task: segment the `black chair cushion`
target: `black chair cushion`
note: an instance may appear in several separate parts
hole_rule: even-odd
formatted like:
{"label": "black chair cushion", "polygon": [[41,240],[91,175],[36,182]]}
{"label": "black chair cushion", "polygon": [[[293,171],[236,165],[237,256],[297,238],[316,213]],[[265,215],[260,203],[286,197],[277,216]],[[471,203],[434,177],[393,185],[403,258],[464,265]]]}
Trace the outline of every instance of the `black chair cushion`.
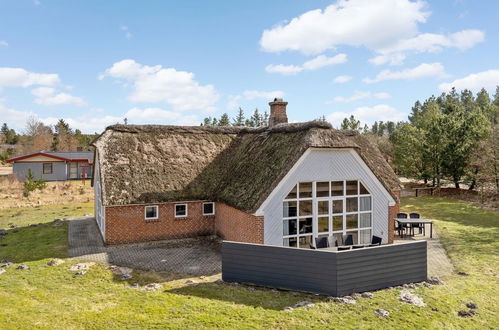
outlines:
{"label": "black chair cushion", "polygon": [[329,242],[327,237],[325,237],[315,238],[316,248],[325,248],[329,247]]}
{"label": "black chair cushion", "polygon": [[353,245],[353,236],[351,235],[346,235],[346,237],[344,237],[344,245],[349,246],[349,245]]}
{"label": "black chair cushion", "polygon": [[397,218],[401,219],[405,219],[409,217],[408,216],[407,213],[397,213]]}
{"label": "black chair cushion", "polygon": [[372,244],[377,245],[381,245],[382,242],[382,238],[377,236],[373,236],[372,239],[371,245]]}

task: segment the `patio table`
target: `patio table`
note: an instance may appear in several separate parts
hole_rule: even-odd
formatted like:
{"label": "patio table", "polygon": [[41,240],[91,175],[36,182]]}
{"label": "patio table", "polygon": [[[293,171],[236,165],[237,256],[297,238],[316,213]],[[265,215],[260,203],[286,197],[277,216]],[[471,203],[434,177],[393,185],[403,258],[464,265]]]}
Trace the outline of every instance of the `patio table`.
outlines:
{"label": "patio table", "polygon": [[[398,224],[424,224],[422,225],[430,224],[430,238],[432,238],[432,225],[433,225],[432,221],[420,218],[395,218],[396,221],[400,223]],[[400,237],[403,237],[403,233],[402,236]]]}

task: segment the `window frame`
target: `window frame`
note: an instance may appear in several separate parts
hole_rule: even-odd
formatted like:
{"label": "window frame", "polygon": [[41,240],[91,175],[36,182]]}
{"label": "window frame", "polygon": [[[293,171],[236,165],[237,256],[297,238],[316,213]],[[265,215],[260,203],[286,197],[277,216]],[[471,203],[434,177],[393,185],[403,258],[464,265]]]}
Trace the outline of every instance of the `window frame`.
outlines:
{"label": "window frame", "polygon": [[[305,183],[312,182],[312,197],[300,198],[300,182],[297,182],[292,189],[296,188],[296,198],[286,198],[289,194],[285,195],[282,204],[283,210],[282,215],[282,224],[283,228],[282,232],[283,246],[286,240],[297,239],[297,248],[300,248],[299,240],[301,237],[312,236],[312,243],[316,237],[323,237],[324,235],[333,236],[337,234],[346,235],[350,233],[356,235],[358,242],[361,238],[361,232],[369,230],[373,236],[374,212],[374,201],[373,194],[369,192],[364,182],[360,178],[355,179],[333,180],[329,180],[329,197],[317,197],[317,182],[325,182],[327,180],[305,181]],[[299,233],[299,220],[312,217],[312,233]],[[300,216],[300,201],[312,201],[312,215]],[[283,206],[288,202],[296,202],[296,216],[284,216],[285,207]],[[357,195],[347,195],[346,190],[347,181],[357,181]],[[333,182],[343,182],[343,195],[339,196],[333,196],[332,190]],[[357,210],[353,211],[347,212],[346,206],[348,198],[357,198]],[[289,233],[285,235],[285,225],[291,220],[296,220],[296,233]],[[328,215],[319,215],[318,206],[320,201],[328,201]],[[328,217],[328,232],[319,232],[319,218]],[[347,215],[357,215],[357,228],[347,228]],[[371,214],[370,227],[361,227],[361,214]],[[370,197],[370,210],[365,211],[361,211],[361,205],[360,200],[364,197]],[[342,200],[342,213],[333,213],[333,202],[336,200]],[[342,220],[342,229],[336,230],[333,226],[335,216],[341,216]],[[361,183],[370,194],[361,194],[360,187]]]}
{"label": "window frame", "polygon": [[[176,203],[178,204],[174,204],[174,217],[177,218],[184,218],[188,217],[188,204],[186,203]],[[185,206],[185,215],[177,215],[177,206]]]}
{"label": "window frame", "polygon": [[[215,203],[213,202],[203,202],[202,205],[202,212],[203,216],[211,216],[215,215]],[[212,213],[205,213],[205,211],[204,206],[208,204],[211,204],[212,206]]]}
{"label": "window frame", "polygon": [[[147,220],[158,220],[159,218],[159,209],[158,205],[148,205],[144,206],[144,219]],[[156,211],[156,216],[154,217],[147,217],[147,208],[154,208]]]}
{"label": "window frame", "polygon": [[[47,163],[42,163],[42,174],[53,174],[53,163],[51,162],[45,162]],[[46,165],[50,165],[50,172],[46,172],[45,169],[45,167]]]}

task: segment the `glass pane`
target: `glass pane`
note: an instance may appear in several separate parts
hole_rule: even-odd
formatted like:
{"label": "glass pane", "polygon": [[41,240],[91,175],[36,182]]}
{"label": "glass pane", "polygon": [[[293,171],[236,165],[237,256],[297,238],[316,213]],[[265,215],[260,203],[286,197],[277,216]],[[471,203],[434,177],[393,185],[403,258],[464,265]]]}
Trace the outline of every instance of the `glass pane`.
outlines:
{"label": "glass pane", "polygon": [[343,200],[333,200],[333,213],[343,213]]}
{"label": "glass pane", "polygon": [[370,211],[371,209],[371,197],[369,196],[365,196],[367,197],[360,197],[360,211]]}
{"label": "glass pane", "polygon": [[371,227],[371,213],[364,213],[360,214],[360,227],[362,228]]}
{"label": "glass pane", "polygon": [[283,234],[284,236],[291,235],[296,235],[297,233],[297,219],[291,219],[289,220],[284,220],[283,223]]}
{"label": "glass pane", "polygon": [[357,197],[353,197],[351,198],[346,198],[346,212],[354,212],[358,211],[358,199]]}
{"label": "glass pane", "polygon": [[307,218],[303,219],[299,219],[299,234],[313,233],[312,232],[312,218]]}
{"label": "glass pane", "polygon": [[359,242],[361,244],[370,244],[372,240],[371,237],[371,231],[370,229],[368,230],[362,230],[360,231]]}
{"label": "glass pane", "polygon": [[156,208],[154,207],[146,207],[146,217],[149,218],[153,218],[157,216],[156,212]]}
{"label": "glass pane", "polygon": [[312,201],[310,200],[306,200],[308,201],[300,201],[299,204],[299,215],[301,216],[305,216],[312,215]]}
{"label": "glass pane", "polygon": [[343,190],[343,181],[335,181],[331,182],[331,195],[334,196],[342,196],[344,195]]}
{"label": "glass pane", "polygon": [[299,248],[306,248],[310,249],[310,246],[312,242],[312,236],[306,236],[304,237],[300,237],[299,240]]}
{"label": "glass pane", "polygon": [[319,217],[318,220],[318,232],[328,232],[329,230],[329,218],[327,217]]}
{"label": "glass pane", "polygon": [[316,187],[316,193],[317,197],[329,197],[329,182],[317,182]]}
{"label": "glass pane", "polygon": [[346,194],[349,195],[357,195],[358,193],[358,182],[356,181],[347,181],[346,184]]}
{"label": "glass pane", "polygon": [[346,228],[349,229],[358,228],[358,215],[356,214],[346,215]]}
{"label": "glass pane", "polygon": [[297,247],[297,238],[287,238],[283,239],[283,246],[296,247]]}
{"label": "glass pane", "polygon": [[361,182],[359,182],[360,194],[362,195],[369,194],[369,192],[364,186]]}
{"label": "glass pane", "polygon": [[186,205],[175,205],[175,215],[178,216],[185,216],[186,214]]}
{"label": "glass pane", "polygon": [[343,216],[333,216],[333,231],[336,231],[343,230]]}
{"label": "glass pane", "polygon": [[358,241],[358,231],[347,231],[346,234],[348,235],[352,235],[353,239],[353,244],[359,244]]}
{"label": "glass pane", "polygon": [[293,217],[297,216],[297,203],[296,201],[293,201],[289,202],[284,202],[283,205],[283,217]]}
{"label": "glass pane", "polygon": [[299,198],[307,198],[312,197],[312,182],[306,182],[302,183],[299,183]]}
{"label": "glass pane", "polygon": [[328,215],[329,213],[329,201],[318,201],[318,214],[321,215]]}
{"label": "glass pane", "polygon": [[214,212],[213,207],[215,206],[211,203],[206,203],[204,204],[203,205],[203,213],[206,214],[213,214]]}
{"label": "glass pane", "polygon": [[286,199],[296,199],[297,197],[297,186],[296,184],[286,197]]}

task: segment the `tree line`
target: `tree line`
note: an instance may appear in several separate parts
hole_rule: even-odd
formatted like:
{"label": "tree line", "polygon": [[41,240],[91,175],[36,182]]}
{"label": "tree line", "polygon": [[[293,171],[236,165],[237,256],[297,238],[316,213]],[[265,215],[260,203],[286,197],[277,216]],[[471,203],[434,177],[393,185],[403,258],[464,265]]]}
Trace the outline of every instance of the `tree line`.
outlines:
{"label": "tree line", "polygon": [[46,125],[34,117],[31,117],[27,120],[24,132],[18,133],[7,125],[8,124],[4,122],[0,130],[0,161],[4,161],[14,156],[43,150],[50,151],[74,151],[78,150],[85,151],[89,150],[91,142],[98,134],[84,134],[78,129],[73,129],[65,120],[61,119],[53,126]]}
{"label": "tree line", "polygon": [[245,116],[244,110],[240,107],[235,118],[231,119],[227,113],[221,114],[220,118],[212,117],[206,117],[201,124],[201,126],[236,126],[257,127],[268,126],[268,122],[269,116],[268,112],[261,113],[258,109],[255,109],[251,116],[247,119]]}

